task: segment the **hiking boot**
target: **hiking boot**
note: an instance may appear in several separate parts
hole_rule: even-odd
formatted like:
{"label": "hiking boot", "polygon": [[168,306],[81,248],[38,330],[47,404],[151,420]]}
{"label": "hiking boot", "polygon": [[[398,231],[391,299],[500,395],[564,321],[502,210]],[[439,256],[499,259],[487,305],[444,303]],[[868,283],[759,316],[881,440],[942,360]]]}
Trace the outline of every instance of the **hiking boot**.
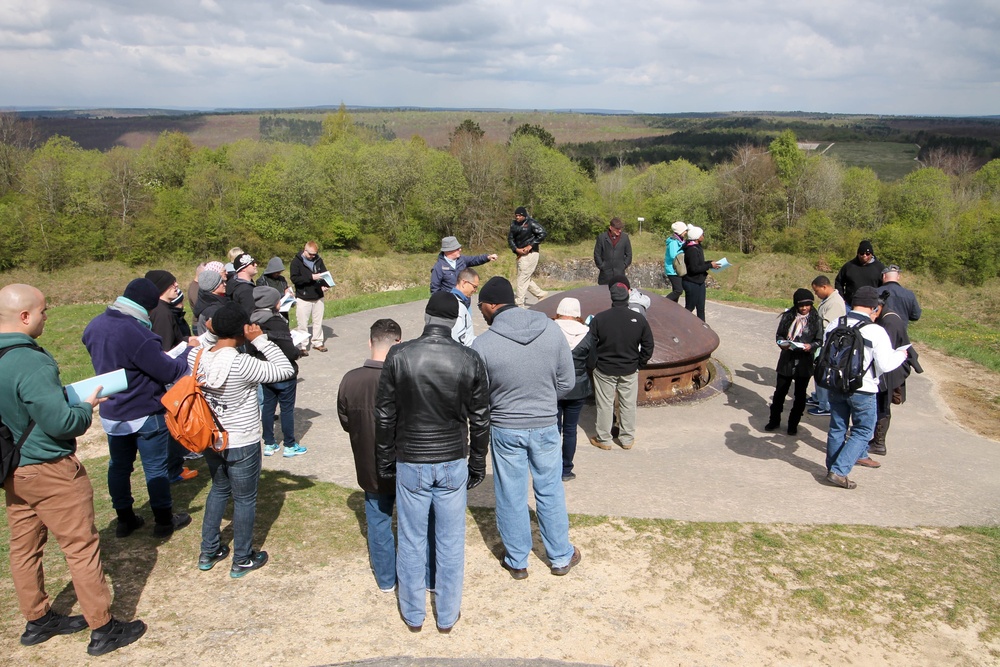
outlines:
{"label": "hiking boot", "polygon": [[291,447],[287,447],[287,446],[283,448],[283,457],[288,458],[302,455],[307,452],[307,448],[304,447],[297,443],[296,443]]}
{"label": "hiking boot", "polygon": [[115,533],[116,537],[121,538],[127,537],[145,524],[144,518],[135,514],[131,520],[119,518],[117,524]]}
{"label": "hiking boot", "polygon": [[56,635],[72,634],[81,631],[87,627],[87,623],[83,615],[67,616],[49,610],[45,615],[33,621],[28,621],[20,638],[21,644],[25,646],[33,646],[44,642]]}
{"label": "hiking boot", "polygon": [[162,538],[170,537],[176,529],[178,530],[190,524],[192,520],[190,515],[186,513],[177,513],[171,515],[171,522],[167,524],[158,523],[154,525],[153,532],[153,537]]}
{"label": "hiking boot", "polygon": [[199,557],[198,564],[199,570],[206,571],[211,570],[216,563],[228,557],[230,550],[227,545],[222,545],[213,553],[201,553]]}
{"label": "hiking boot", "polygon": [[137,641],[145,632],[147,628],[146,624],[140,620],[125,622],[113,619],[107,625],[101,627],[106,629],[92,631],[90,643],[87,648],[87,653],[92,656],[101,656]]}
{"label": "hiking boot", "polygon": [[589,439],[591,444],[596,447],[603,450],[610,450],[611,448],[610,444],[601,441],[595,436]]}
{"label": "hiking boot", "polygon": [[831,471],[827,475],[825,479],[829,483],[835,486],[847,489],[855,489],[857,485],[854,481],[849,480],[848,477],[839,475]]}
{"label": "hiking boot", "polygon": [[263,456],[271,456],[279,451],[279,444],[266,444],[263,449]]}
{"label": "hiking boot", "polygon": [[569,571],[581,561],[582,557],[580,550],[576,547],[575,547],[570,561],[565,566],[559,567],[551,567],[551,574],[558,576],[563,576],[569,573]]}
{"label": "hiking boot", "polygon": [[252,552],[248,558],[242,561],[234,561],[231,567],[230,574],[231,578],[240,578],[252,571],[264,566],[268,560],[268,555],[266,551],[261,551],[257,552]]}

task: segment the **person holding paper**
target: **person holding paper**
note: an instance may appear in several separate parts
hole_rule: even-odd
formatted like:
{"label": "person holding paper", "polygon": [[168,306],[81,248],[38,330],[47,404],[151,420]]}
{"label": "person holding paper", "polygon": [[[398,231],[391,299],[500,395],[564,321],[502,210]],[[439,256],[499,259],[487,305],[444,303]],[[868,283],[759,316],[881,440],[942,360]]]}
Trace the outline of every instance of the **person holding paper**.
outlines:
{"label": "person holding paper", "polygon": [[112,396],[100,406],[100,414],[109,444],[108,488],[118,519],[115,536],[125,538],[144,525],[145,520],[134,512],[131,479],[137,453],[141,458],[150,504],[155,520],[154,537],[166,538],[192,521],[187,513],[174,513],[168,469],[168,453],[170,438],[161,401],[167,387],[189,372],[184,357],[174,359],[163,351],[160,337],[151,330],[149,312],[157,306],[161,291],[151,282],[143,277],[130,282],[120,297],[86,326],[82,339],[90,355],[95,372],[101,374],[124,368],[128,379],[128,389]]}
{"label": "person holding paper", "polygon": [[797,435],[797,426],[805,410],[808,384],[812,376],[814,364],[813,359],[814,351],[823,343],[823,328],[821,318],[813,307],[814,299],[811,290],[800,288],[793,293],[793,305],[781,315],[775,336],[777,344],[781,350],[776,370],[777,374],[776,388],[771,403],[769,420],[765,427],[765,431],[774,431],[780,424],[784,401],[793,382],[795,386],[793,403],[787,426],[787,434]]}
{"label": "person holding paper", "polygon": [[[99,403],[97,388],[83,402],[69,405],[63,395],[57,363],[34,341],[43,334],[46,318],[46,299],[40,291],[28,285],[13,284],[0,289],[0,350],[8,350],[0,360],[4,381],[0,386],[0,414],[17,442],[27,432],[20,450],[20,465],[3,481],[10,540],[10,572],[20,609],[27,622],[20,640],[26,647],[44,642],[54,636],[91,629],[91,640],[86,651],[91,655],[102,655],[132,643],[143,635],[147,626],[140,620],[125,622],[111,617],[111,593],[102,566],[99,534],[95,522],[92,486],[83,464],[77,459],[75,438],[84,434],[91,425],[94,406]],[[64,555],[83,615],[66,616],[52,610],[44,587],[43,552],[48,534],[54,535]]]}
{"label": "person holding paper", "polygon": [[[268,286],[277,290],[283,297],[287,295],[294,299],[294,291],[289,285],[287,280],[282,274],[285,268],[283,263],[280,257],[274,256],[268,262],[262,275],[256,281],[256,286]],[[284,319],[286,323],[289,321],[288,312],[288,308],[279,309],[279,315]]]}
{"label": "person holding paper", "polygon": [[692,312],[697,312],[697,317],[705,322],[706,287],[707,274],[709,269],[716,269],[720,267],[719,263],[705,260],[702,244],[704,237],[704,231],[697,226],[689,225],[687,240],[684,245],[684,255],[687,274],[682,279],[685,297],[685,307]]}
{"label": "person holding paper", "polygon": [[[310,320],[312,329],[312,349],[325,353],[323,325],[324,306],[323,301],[325,293],[331,288],[322,275],[329,272],[319,254],[318,244],[314,241],[308,241],[302,251],[290,263],[290,277],[295,288],[297,324],[296,329],[305,333]],[[308,342],[299,345],[307,356]]]}

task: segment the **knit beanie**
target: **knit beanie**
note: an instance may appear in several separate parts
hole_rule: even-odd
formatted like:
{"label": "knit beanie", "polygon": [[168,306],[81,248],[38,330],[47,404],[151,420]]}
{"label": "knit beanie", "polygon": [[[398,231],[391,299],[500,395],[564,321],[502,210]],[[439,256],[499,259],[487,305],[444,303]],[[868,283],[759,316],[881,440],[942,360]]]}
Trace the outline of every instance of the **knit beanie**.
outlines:
{"label": "knit beanie", "polygon": [[217,272],[221,274],[225,273],[225,266],[222,262],[218,261],[210,261],[205,266],[205,270]]}
{"label": "knit beanie", "polygon": [[527,217],[527,211],[525,207],[521,206],[520,206],[515,209],[515,216],[518,215],[523,215]]}
{"label": "knit beanie", "polygon": [[265,309],[272,310],[277,304],[281,295],[279,291],[272,287],[264,285],[265,286],[258,286],[253,288],[253,298],[256,309]]}
{"label": "knit beanie", "polygon": [[217,309],[211,318],[212,327],[216,335],[220,338],[235,338],[243,333],[245,325],[249,323],[249,318],[240,306],[233,302],[228,302]]}
{"label": "knit beanie", "polygon": [[571,297],[565,297],[559,303],[556,312],[557,316],[581,317],[581,305],[578,299]]}
{"label": "knit beanie", "polygon": [[138,278],[133,280],[129,283],[124,291],[123,296],[149,311],[153,310],[158,304],[161,292],[153,282],[145,278]]}
{"label": "knit beanie", "polygon": [[858,247],[857,254],[860,255],[865,253],[869,253],[874,254],[872,242],[868,240],[862,240]]}
{"label": "knit beanie", "polygon": [[157,288],[161,294],[174,285],[177,281],[174,275],[167,271],[163,270],[151,270],[145,274],[145,278],[153,283]]}
{"label": "knit beanie", "polygon": [[627,289],[631,289],[630,283],[628,279],[625,275],[618,275],[612,277],[609,282],[609,288],[619,284],[624,286]]}
{"label": "knit beanie", "polygon": [[479,303],[508,305],[507,304],[515,304],[515,298],[514,291],[509,281],[501,276],[494,276],[488,280],[486,284],[480,288],[479,295]]}
{"label": "knit beanie", "polygon": [[670,226],[673,232],[679,235],[683,235],[688,229],[688,224],[682,221],[676,221]]}
{"label": "knit beanie", "polygon": [[865,307],[875,309],[878,305],[878,292],[874,287],[866,285],[859,288],[854,294],[852,300],[852,307]]}
{"label": "knit beanie", "polygon": [[452,293],[440,291],[431,296],[425,308],[425,314],[429,316],[453,320],[457,318],[459,313],[458,300]]}
{"label": "knit beanie", "polygon": [[197,280],[200,289],[206,292],[211,292],[217,288],[222,282],[222,277],[219,272],[212,270],[206,269],[199,274]]}
{"label": "knit beanie", "polygon": [[810,304],[814,303],[814,297],[812,291],[802,288],[798,288],[793,295],[793,303],[796,307],[807,303]]}
{"label": "knit beanie", "polygon": [[611,286],[610,289],[610,294],[612,302],[627,302],[629,299],[629,290],[619,283]]}

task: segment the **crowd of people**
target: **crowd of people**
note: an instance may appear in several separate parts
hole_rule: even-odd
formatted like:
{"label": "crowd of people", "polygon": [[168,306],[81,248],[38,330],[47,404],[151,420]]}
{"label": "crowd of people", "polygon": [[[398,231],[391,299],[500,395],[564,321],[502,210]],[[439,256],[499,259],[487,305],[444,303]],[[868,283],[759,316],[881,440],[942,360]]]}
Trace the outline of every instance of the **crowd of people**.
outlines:
{"label": "crowd of people", "polygon": [[[629,450],[635,445],[639,371],[649,362],[656,344],[645,314],[652,297],[632,288],[626,273],[632,261],[631,244],[618,217],[596,241],[594,256],[600,284],[608,286],[608,306],[584,319],[579,299],[562,298],[553,319],[526,306],[526,296],[547,297],[532,279],[546,230],[521,207],[511,223],[507,242],[516,257],[516,282],[497,276],[482,284],[474,267],[496,260],[495,253],[463,257],[458,239],[446,236],[431,272],[431,291],[420,336],[406,341],[397,322],[380,318],[369,329],[370,360],[342,377],[337,396],[337,413],[352,446],[359,486],[364,490],[370,564],[379,590],[397,593],[401,618],[412,633],[421,631],[427,616],[426,591],[433,592],[437,630],[448,634],[461,617],[467,493],[486,479],[486,455],[491,456],[497,527],[505,550],[499,564],[515,580],[527,579],[532,541],[529,511],[529,481],[550,574],[563,577],[582,560],[570,538],[564,484],[576,477],[573,464],[582,409],[592,395],[596,406],[593,447]],[[20,445],[20,464],[4,482],[11,543],[11,570],[26,628],[20,640],[26,645],[91,628],[90,655],[101,655],[137,641],[147,629],[143,622],[112,619],[94,515],[93,491],[73,439],[88,430],[97,407],[109,447],[108,490],[117,517],[115,537],[125,539],[146,525],[132,495],[131,478],[137,455],[142,463],[155,537],[164,539],[193,522],[189,514],[174,509],[170,485],[194,477],[167,426],[161,399],[174,381],[193,373],[229,442],[223,450],[210,447],[203,452],[211,483],[204,510],[198,568],[204,572],[230,558],[230,576],[236,580],[268,563],[268,553],[254,547],[253,536],[262,456],[298,457],[308,450],[295,440],[294,412],[299,358],[326,350],[322,300],[335,283],[312,240],[290,261],[290,285],[281,258],[271,257],[260,276],[257,259],[237,247],[230,251],[228,261],[201,264],[188,290],[193,319],[188,325],[183,294],[174,275],[158,269],[130,282],[117,299],[87,325],[82,338],[97,374],[124,369],[128,388],[102,399],[96,389],[82,404],[67,403],[54,359],[35,343],[46,323],[45,295],[26,284],[0,288],[0,367],[7,379],[0,387],[0,416]],[[780,427],[786,395],[795,386],[786,432],[793,436],[803,415],[828,416],[827,483],[855,489],[848,475],[854,465],[880,466],[870,455],[884,455],[892,405],[905,401],[905,380],[910,368],[920,370],[906,333],[907,323],[921,317],[916,297],[899,283],[900,267],[878,263],[867,240],[832,283],[821,274],[808,289],[798,288],[777,326],[777,382],[765,431]],[[666,243],[663,274],[673,289],[664,299],[677,303],[683,291],[686,307],[704,321],[706,272],[719,263],[704,260],[701,229],[678,221]],[[812,398],[806,394],[823,341],[839,326],[857,327],[864,340],[864,378],[854,392],[818,384]],[[56,537],[66,557],[83,616],[63,616],[52,610],[43,583],[41,555],[48,531]],[[223,541],[221,523],[231,499],[233,548]],[[478,290],[476,306],[489,328],[477,337],[473,330],[473,297]],[[274,437],[275,412],[280,407],[282,444]],[[293,333],[286,313],[294,302],[298,325]],[[397,513],[398,537],[392,534],[392,511]]]}

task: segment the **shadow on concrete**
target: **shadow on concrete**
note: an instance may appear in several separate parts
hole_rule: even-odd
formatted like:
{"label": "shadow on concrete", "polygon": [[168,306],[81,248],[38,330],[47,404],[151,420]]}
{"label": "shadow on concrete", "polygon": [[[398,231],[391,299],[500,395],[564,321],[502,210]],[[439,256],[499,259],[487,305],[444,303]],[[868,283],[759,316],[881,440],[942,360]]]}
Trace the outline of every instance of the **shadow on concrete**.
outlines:
{"label": "shadow on concrete", "polygon": [[796,453],[802,443],[800,437],[777,434],[767,434],[761,437],[755,436],[746,425],[732,422],[730,430],[725,434],[725,443],[728,448],[735,453],[746,457],[763,460],[779,460],[810,474],[818,479],[824,477],[827,472],[824,467]]}

